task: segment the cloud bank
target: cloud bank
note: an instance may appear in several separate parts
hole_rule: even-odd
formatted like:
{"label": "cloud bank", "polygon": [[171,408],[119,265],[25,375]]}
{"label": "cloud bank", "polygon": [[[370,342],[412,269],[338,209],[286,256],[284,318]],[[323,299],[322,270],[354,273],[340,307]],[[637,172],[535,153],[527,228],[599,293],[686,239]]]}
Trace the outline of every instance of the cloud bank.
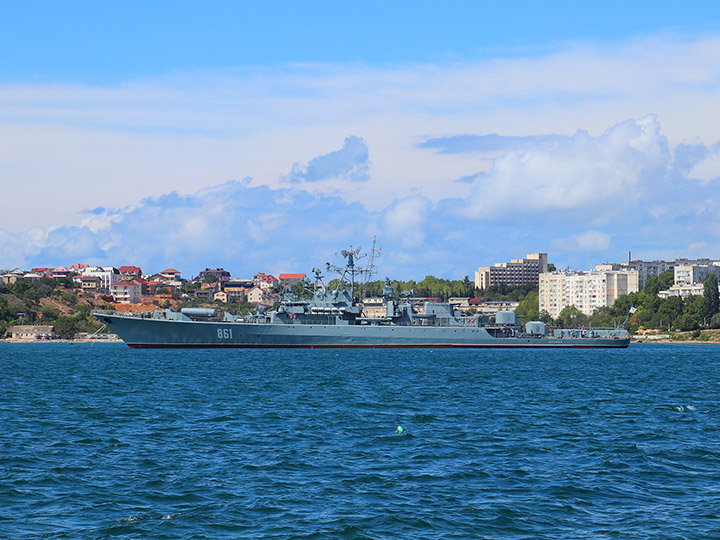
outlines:
{"label": "cloud bank", "polygon": [[260,271],[305,271],[348,244],[367,244],[375,234],[383,245],[386,273],[409,278],[427,273],[463,277],[476,267],[546,250],[558,265],[585,269],[599,260],[625,259],[628,249],[637,257],[720,256],[718,182],[720,175],[720,37],[663,35],[612,45],[574,44],[552,54],[376,67],[357,64],[313,64],[166,75],[112,86],[0,84],[0,174],[4,182],[0,204],[0,267],[85,263],[136,264],[153,269],[173,264],[188,274],[218,264],[240,275]]}
{"label": "cloud bank", "polygon": [[[0,230],[0,260],[5,267],[89,262],[119,265],[134,264],[153,271],[169,265],[180,267],[187,276],[207,267],[222,266],[245,278],[259,270],[278,272],[305,271],[326,261],[330,255],[350,244],[367,246],[374,235],[379,237],[385,257],[380,271],[406,278],[421,278],[428,273],[450,277],[470,276],[476,266],[523,256],[526,252],[549,251],[551,260],[564,266],[588,268],[587,260],[623,259],[629,249],[641,257],[644,251],[636,249],[638,235],[651,239],[644,249],[653,256],[720,256],[720,206],[716,197],[720,178],[697,179],[691,173],[719,156],[718,145],[670,145],[653,115],[617,123],[595,138],[582,130],[570,136],[543,137],[529,138],[493,159],[490,172],[476,174],[465,198],[445,198],[435,203],[420,194],[396,198],[378,211],[339,196],[306,189],[315,184],[308,179],[277,188],[253,185],[252,179],[226,182],[185,195],[174,192],[144,199],[136,205],[113,209],[101,207],[86,211],[83,221],[75,226],[37,228],[23,234]],[[342,150],[310,159],[304,173],[311,179],[354,169],[358,163],[368,164],[366,144],[358,137],[346,137]]]}

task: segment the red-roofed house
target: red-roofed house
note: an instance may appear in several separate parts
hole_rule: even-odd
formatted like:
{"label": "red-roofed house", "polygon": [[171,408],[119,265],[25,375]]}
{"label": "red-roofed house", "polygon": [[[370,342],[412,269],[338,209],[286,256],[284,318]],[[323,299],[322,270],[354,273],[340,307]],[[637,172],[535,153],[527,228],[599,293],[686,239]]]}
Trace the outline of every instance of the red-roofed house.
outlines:
{"label": "red-roofed house", "polygon": [[69,269],[63,266],[60,266],[52,270],[52,277],[55,278],[61,278],[65,277],[70,273]]}
{"label": "red-roofed house", "polygon": [[281,284],[286,285],[292,285],[296,283],[300,282],[306,278],[306,274],[302,273],[286,273],[284,274],[279,274],[279,280]]}
{"label": "red-roofed house", "polygon": [[140,267],[132,266],[120,266],[119,271],[120,275],[124,277],[139,277],[142,275],[142,271]]}
{"label": "red-roofed house", "polygon": [[179,280],[181,279],[181,272],[175,269],[170,268],[162,271],[161,270],[160,274],[170,279]]}
{"label": "red-roofed house", "polygon": [[279,280],[271,275],[267,275],[261,272],[253,275],[253,283],[263,291],[265,291],[279,284]]}

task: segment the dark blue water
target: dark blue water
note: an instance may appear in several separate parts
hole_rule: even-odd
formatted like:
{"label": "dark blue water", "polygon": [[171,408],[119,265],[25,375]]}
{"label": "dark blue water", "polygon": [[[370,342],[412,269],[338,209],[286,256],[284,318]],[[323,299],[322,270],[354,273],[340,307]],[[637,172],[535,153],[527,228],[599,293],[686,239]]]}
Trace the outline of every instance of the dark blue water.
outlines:
{"label": "dark blue water", "polygon": [[621,351],[133,351],[122,345],[0,345],[0,538],[136,539],[221,538],[463,539],[468,538],[636,538],[720,538],[720,348],[710,346],[636,345]]}

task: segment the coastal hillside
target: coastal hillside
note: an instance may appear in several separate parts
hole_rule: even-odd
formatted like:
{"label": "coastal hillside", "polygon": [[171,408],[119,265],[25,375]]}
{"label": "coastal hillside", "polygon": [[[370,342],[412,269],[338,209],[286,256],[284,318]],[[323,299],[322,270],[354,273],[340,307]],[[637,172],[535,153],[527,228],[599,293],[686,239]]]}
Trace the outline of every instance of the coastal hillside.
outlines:
{"label": "coastal hillside", "polygon": [[56,334],[61,337],[70,337],[79,332],[96,332],[101,326],[91,315],[92,310],[103,306],[103,302],[84,295],[71,278],[54,279],[42,278],[36,281],[19,280],[14,283],[0,286],[0,337],[4,337],[7,331],[14,325],[41,324],[54,326]]}
{"label": "coastal hillside", "polygon": [[101,329],[102,325],[91,315],[93,310],[126,311],[149,311],[159,308],[179,309],[186,306],[206,307],[212,304],[194,299],[167,299],[161,305],[151,304],[127,304],[115,303],[111,295],[88,293],[84,292],[78,284],[73,281],[72,276],[62,278],[45,277],[35,280],[19,280],[11,284],[0,284],[0,339],[4,338],[10,329],[16,325],[53,325],[57,336],[63,338],[71,338],[78,333],[92,333]]}

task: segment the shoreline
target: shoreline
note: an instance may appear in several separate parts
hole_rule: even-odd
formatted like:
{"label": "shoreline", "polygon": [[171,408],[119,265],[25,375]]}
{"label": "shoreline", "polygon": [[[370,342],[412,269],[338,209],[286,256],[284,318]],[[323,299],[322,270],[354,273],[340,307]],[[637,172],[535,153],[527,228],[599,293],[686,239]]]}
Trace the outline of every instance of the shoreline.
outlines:
{"label": "shoreline", "polygon": [[[110,343],[125,344],[122,339],[63,339],[41,340],[31,340],[13,339],[9,338],[7,339],[0,339],[0,344],[4,343],[11,344],[52,344],[56,343],[61,344]],[[686,345],[707,345],[720,346],[720,341],[686,340],[654,339],[633,339],[630,344],[663,344]]]}
{"label": "shoreline", "polygon": [[665,344],[688,345],[713,345],[715,346],[720,345],[720,342],[716,341],[690,340],[670,340],[666,339],[658,340],[642,340],[632,340],[631,344],[635,343],[650,344]]}
{"label": "shoreline", "polygon": [[0,339],[0,343],[29,344],[39,344],[62,343],[72,343],[76,344],[83,343],[117,343],[126,344],[122,339],[61,339],[39,340],[15,339],[9,338],[7,339]]}

